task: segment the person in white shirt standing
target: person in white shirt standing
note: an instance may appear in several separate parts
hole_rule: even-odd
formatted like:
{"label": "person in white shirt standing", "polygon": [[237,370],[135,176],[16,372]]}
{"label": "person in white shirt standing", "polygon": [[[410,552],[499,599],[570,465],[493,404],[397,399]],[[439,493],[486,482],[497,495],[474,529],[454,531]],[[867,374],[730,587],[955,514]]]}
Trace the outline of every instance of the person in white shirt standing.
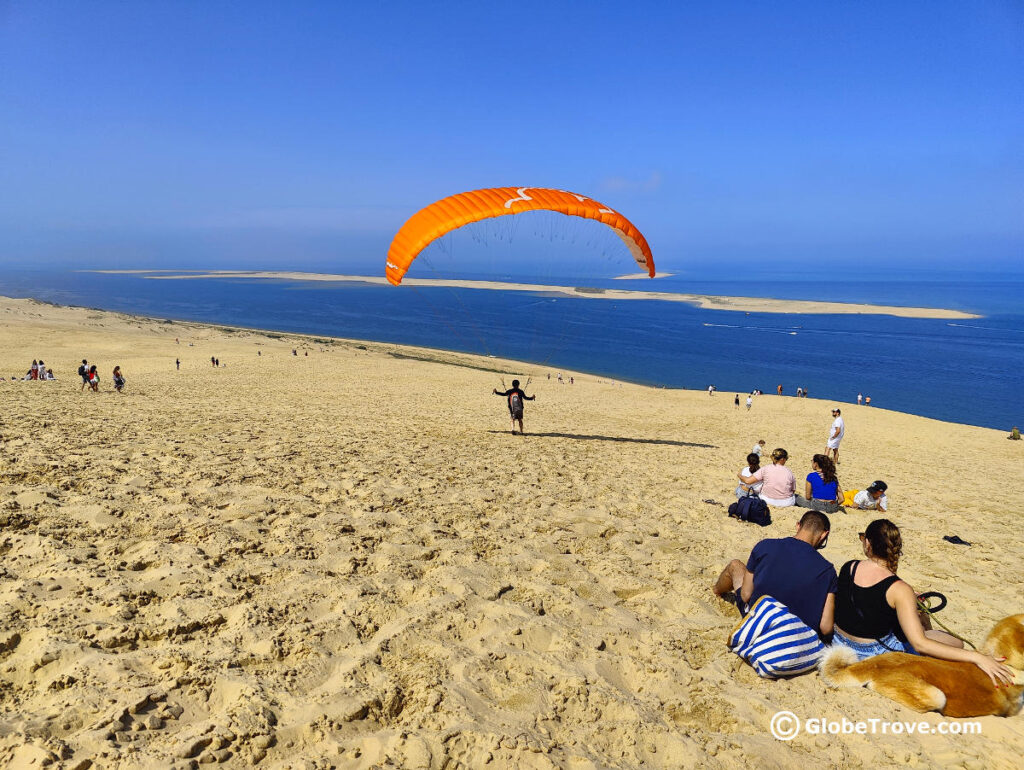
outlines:
{"label": "person in white shirt standing", "polygon": [[845,433],[845,424],[840,409],[836,408],[831,411],[834,419],[829,437],[827,441],[825,456],[827,457],[831,456],[835,463],[839,465],[839,447]]}

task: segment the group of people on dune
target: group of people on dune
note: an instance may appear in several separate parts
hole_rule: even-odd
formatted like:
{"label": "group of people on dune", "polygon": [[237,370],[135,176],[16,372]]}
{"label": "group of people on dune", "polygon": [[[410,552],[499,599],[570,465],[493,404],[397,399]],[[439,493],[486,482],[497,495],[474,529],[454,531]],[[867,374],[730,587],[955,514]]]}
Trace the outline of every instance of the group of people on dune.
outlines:
{"label": "group of people on dune", "polygon": [[761,466],[761,451],[764,443],[762,439],[747,456],[747,464],[737,475],[739,483],[735,491],[737,498],[757,495],[768,504],[774,507],[797,506],[834,514],[846,507],[861,510],[879,510],[886,513],[888,506],[887,492],[888,486],[883,480],[876,480],[865,489],[844,492],[838,480],[835,464],[826,454],[816,454],[812,456],[810,470],[805,479],[803,494],[796,493],[796,478],[786,465],[789,458],[788,451],[781,447],[773,450],[770,456],[771,464]]}
{"label": "group of people on dune", "polygon": [[888,511],[887,484],[879,479],[861,491],[844,493],[836,474],[839,442],[846,431],[837,408],[825,454],[813,454],[802,495],[796,493],[796,479],[786,465],[789,455],[782,447],[772,451],[770,465],[760,466],[764,440],[760,440],[747,457],[747,466],[737,474],[740,482],[735,491],[738,498],[756,494],[771,507],[796,506],[811,509],[802,515],[792,537],[762,540],[753,548],[746,563],[735,558],[726,566],[712,587],[714,595],[734,601],[745,618],[758,600],[768,596],[782,605],[797,621],[818,634],[820,641],[849,648],[860,660],[891,651],[973,663],[986,673],[997,687],[1010,685],[1015,673],[1000,660],[976,651],[966,650],[960,638],[931,627],[930,613],[919,602],[923,597],[897,575],[903,544],[899,528],[887,518],[874,519],[858,536],[865,559],[848,561],[838,570],[819,552],[827,546],[832,526],[827,514],[850,509]]}
{"label": "group of people on dune", "polygon": [[744,616],[759,598],[770,595],[824,641],[850,648],[860,660],[891,651],[973,663],[988,675],[997,687],[1012,684],[1015,673],[1001,661],[981,652],[965,649],[961,640],[945,632],[931,628],[930,615],[918,607],[919,594],[897,574],[903,543],[899,528],[889,519],[875,519],[858,535],[865,559],[848,561],[838,570],[819,552],[828,545],[831,527],[827,514],[812,509],[803,514],[792,537],[762,540],[753,548],[746,563],[732,559],[711,588],[716,596],[734,601]]}
{"label": "group of people on dune", "polygon": [[16,381],[20,379],[24,381],[53,381],[57,379],[52,370],[48,369],[44,361],[40,360],[33,360],[31,365],[24,376],[20,378],[16,375],[11,376],[11,381]]}
{"label": "group of people on dune", "polygon": [[[82,380],[81,391],[87,388],[98,393],[100,380],[97,365],[90,365],[86,359],[82,359],[81,364],[78,369],[78,373]],[[122,392],[126,382],[119,365],[114,367],[112,374],[112,379],[116,392]]]}

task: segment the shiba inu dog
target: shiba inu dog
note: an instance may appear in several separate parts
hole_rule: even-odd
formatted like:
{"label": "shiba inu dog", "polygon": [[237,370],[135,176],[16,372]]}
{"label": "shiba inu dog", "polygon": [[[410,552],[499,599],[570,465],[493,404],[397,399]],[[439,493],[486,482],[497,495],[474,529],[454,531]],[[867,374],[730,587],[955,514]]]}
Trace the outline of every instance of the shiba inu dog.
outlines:
{"label": "shiba inu dog", "polygon": [[998,658],[1005,657],[1005,664],[1017,671],[1013,685],[996,688],[986,674],[972,663],[946,661],[928,657],[903,653],[886,653],[857,662],[855,653],[846,647],[834,646],[825,653],[818,667],[827,685],[834,687],[864,686],[917,711],[937,711],[948,717],[971,717],[988,715],[1011,716],[1021,712],[1024,701],[1024,613],[1005,618],[992,629],[981,648],[982,652]]}

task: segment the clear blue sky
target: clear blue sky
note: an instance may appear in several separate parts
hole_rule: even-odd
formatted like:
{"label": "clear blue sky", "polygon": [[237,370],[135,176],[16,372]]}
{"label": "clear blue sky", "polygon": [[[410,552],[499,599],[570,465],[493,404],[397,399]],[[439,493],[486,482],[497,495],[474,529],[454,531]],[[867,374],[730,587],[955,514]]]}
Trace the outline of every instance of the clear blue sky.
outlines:
{"label": "clear blue sky", "polygon": [[380,269],[392,234],[417,208],[453,192],[500,185],[552,186],[587,193],[628,215],[648,237],[660,268],[680,270],[700,264],[757,264],[769,258],[788,269],[902,265],[1009,270],[1024,257],[1024,2],[996,2],[492,3],[470,2],[62,2],[0,0],[0,261],[126,267],[246,266]]}

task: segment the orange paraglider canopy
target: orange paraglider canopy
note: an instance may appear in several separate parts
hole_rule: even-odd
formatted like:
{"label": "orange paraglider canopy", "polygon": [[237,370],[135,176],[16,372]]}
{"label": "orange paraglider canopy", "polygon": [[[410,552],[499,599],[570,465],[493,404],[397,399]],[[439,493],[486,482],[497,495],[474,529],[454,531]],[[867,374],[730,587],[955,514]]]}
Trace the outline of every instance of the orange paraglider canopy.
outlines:
{"label": "orange paraglider canopy", "polygon": [[405,223],[395,236],[389,249],[386,264],[386,277],[391,284],[399,285],[412,262],[431,242],[451,231],[468,224],[490,218],[536,210],[547,210],[598,221],[614,229],[629,249],[638,265],[654,278],[655,268],[651,250],[645,238],[633,224],[622,215],[583,195],[554,189],[501,187],[485,189],[457,194],[438,201],[420,210]]}

